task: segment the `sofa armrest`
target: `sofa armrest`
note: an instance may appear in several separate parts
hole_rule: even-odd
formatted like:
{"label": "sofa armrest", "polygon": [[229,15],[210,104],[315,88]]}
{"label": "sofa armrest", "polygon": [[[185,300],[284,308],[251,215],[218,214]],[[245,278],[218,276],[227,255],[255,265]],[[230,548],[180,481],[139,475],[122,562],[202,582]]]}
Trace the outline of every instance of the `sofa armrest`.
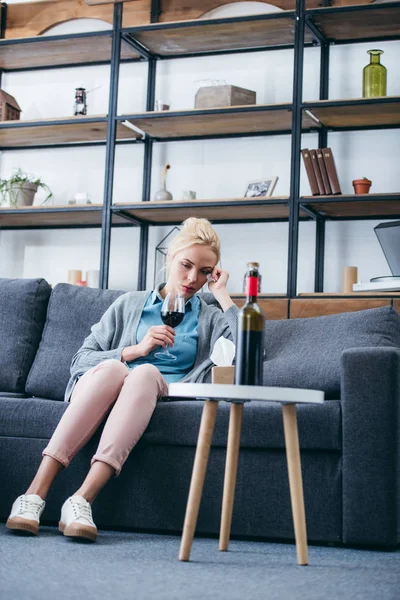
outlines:
{"label": "sofa armrest", "polygon": [[343,352],[341,362],[341,394],[343,418],[343,542],[350,544],[360,544],[393,546],[397,544],[400,537],[400,349],[387,347],[349,349]]}

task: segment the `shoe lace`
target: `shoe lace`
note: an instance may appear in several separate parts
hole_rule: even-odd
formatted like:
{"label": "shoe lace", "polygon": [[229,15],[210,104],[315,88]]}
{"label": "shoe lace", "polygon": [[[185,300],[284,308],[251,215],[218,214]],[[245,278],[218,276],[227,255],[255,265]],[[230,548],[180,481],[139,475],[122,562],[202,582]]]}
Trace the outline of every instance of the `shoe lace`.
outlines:
{"label": "shoe lace", "polygon": [[39,514],[40,509],[41,507],[42,506],[34,501],[23,498],[21,501],[21,505],[20,512],[29,512],[35,514]]}
{"label": "shoe lace", "polygon": [[76,518],[81,518],[81,517],[85,518],[89,521],[92,522],[92,515],[91,508],[89,504],[82,504],[75,502],[71,500],[74,512]]}

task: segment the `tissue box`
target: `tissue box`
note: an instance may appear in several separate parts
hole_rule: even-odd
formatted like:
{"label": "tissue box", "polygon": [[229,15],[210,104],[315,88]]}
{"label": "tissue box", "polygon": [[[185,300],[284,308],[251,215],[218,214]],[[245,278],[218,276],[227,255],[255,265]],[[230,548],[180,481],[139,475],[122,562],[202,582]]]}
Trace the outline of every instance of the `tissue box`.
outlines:
{"label": "tissue box", "polygon": [[212,384],[234,384],[234,380],[235,368],[234,366],[216,366],[212,368]]}
{"label": "tissue box", "polygon": [[256,104],[256,92],[240,87],[229,85],[219,85],[215,86],[209,86],[201,87],[197,92],[195,98],[195,108],[203,108],[224,107],[242,105],[251,105]]}

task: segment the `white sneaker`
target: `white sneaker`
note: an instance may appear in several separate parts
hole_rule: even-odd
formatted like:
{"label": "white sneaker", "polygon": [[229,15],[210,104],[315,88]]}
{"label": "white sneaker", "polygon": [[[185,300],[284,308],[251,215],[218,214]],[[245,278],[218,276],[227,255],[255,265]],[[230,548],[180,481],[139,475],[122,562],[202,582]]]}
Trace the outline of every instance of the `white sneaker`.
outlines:
{"label": "white sneaker", "polygon": [[61,515],[59,523],[59,530],[66,536],[84,538],[92,541],[96,541],[98,531],[92,517],[91,505],[81,495],[76,495],[68,498],[62,506]]}
{"label": "white sneaker", "polygon": [[35,494],[31,494],[27,495],[23,494],[16,499],[12,506],[10,515],[6,523],[6,527],[10,529],[23,531],[37,535],[39,531],[39,525],[40,519],[46,504],[44,500],[39,496]]}

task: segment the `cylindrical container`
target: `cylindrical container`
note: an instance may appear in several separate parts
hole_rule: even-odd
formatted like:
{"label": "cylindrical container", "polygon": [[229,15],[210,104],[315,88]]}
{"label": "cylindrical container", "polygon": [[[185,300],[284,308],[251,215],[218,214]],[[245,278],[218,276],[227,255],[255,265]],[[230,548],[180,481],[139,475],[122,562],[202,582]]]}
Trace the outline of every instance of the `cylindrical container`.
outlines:
{"label": "cylindrical container", "polygon": [[380,63],[380,56],[384,52],[381,50],[373,49],[367,51],[370,55],[370,62],[363,70],[363,97],[367,98],[370,97],[375,97],[386,96],[387,92],[387,68]]}
{"label": "cylindrical container", "polygon": [[236,345],[236,357],[235,384],[242,385],[263,385],[263,347],[265,316],[257,301],[259,285],[259,278],[258,263],[248,263],[247,279],[246,302],[239,312]]}
{"label": "cylindrical container", "polygon": [[355,266],[345,266],[342,271],[342,293],[353,293],[353,284],[357,283],[358,279],[358,268]]}
{"label": "cylindrical container", "polygon": [[71,284],[75,285],[77,281],[81,281],[82,279],[82,271],[80,270],[76,270],[72,269],[68,271],[68,283]]}
{"label": "cylindrical container", "polygon": [[87,287],[96,288],[100,287],[99,286],[99,274],[100,274],[99,270],[95,269],[92,269],[87,271],[86,276]]}

